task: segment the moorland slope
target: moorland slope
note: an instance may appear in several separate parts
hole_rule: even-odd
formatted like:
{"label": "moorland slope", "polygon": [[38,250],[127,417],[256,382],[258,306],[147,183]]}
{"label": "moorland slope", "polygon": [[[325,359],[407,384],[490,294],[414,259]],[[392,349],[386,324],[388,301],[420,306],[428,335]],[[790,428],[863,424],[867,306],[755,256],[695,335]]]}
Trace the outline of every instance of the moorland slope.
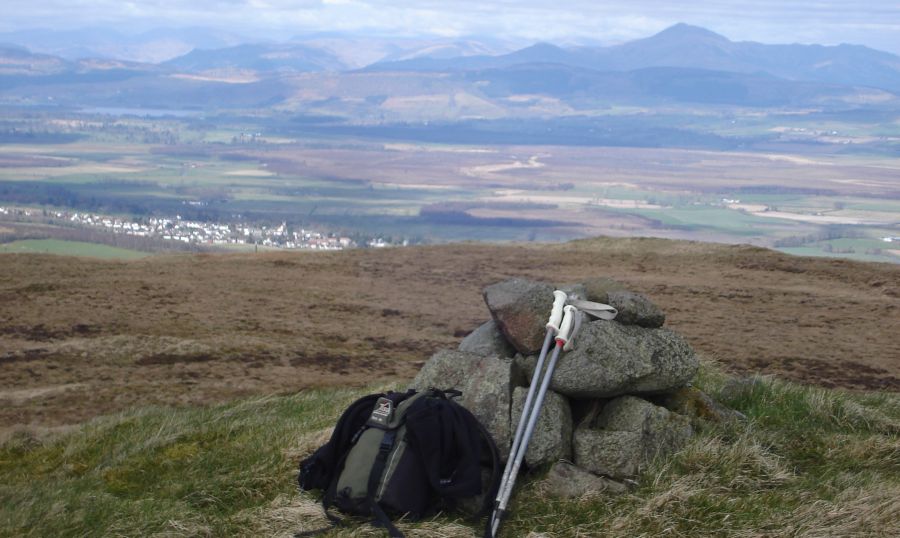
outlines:
{"label": "moorland slope", "polygon": [[127,262],[40,255],[0,254],[0,433],[25,427],[39,433],[136,406],[206,404],[250,395],[293,392],[311,386],[357,386],[408,379],[436,348],[455,347],[462,337],[487,319],[480,292],[485,285],[515,276],[554,282],[569,282],[592,276],[609,276],[651,297],[668,315],[667,325],[683,334],[702,356],[734,374],[762,373],[824,387],[900,391],[900,265],[794,257],[759,248],[649,239],[600,239],[558,244],[497,245],[473,244],[318,253],[207,254],[158,256]]}

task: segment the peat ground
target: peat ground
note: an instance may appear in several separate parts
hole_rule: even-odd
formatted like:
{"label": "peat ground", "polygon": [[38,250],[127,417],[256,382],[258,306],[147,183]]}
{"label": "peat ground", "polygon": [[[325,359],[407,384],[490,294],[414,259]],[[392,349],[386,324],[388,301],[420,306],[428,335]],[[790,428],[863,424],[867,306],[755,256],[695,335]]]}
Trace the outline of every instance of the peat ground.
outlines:
{"label": "peat ground", "polygon": [[794,257],[760,248],[650,239],[601,239],[558,244],[499,245],[473,244],[318,253],[268,253],[233,255],[169,255],[124,262],[42,255],[0,254],[0,437],[23,427],[37,433],[65,428],[95,416],[146,404],[177,405],[213,403],[255,394],[288,393],[315,386],[359,386],[411,377],[435,349],[456,346],[462,337],[490,317],[480,296],[483,286],[514,276],[561,283],[597,276],[610,276],[649,296],[667,312],[667,326],[682,333],[701,355],[735,374],[760,373],[826,387],[900,392],[900,266],[833,259]]}

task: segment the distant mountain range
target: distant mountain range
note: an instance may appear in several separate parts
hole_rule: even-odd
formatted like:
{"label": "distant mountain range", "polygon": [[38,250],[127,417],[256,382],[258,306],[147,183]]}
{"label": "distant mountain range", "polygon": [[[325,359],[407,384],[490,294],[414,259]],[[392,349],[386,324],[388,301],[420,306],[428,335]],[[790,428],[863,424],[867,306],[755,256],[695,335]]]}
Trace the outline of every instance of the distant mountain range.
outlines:
{"label": "distant mountain range", "polygon": [[766,74],[789,80],[814,81],[853,86],[868,86],[900,93],[900,57],[862,46],[852,45],[827,46],[815,45],[769,45],[752,42],[733,42],[720,35],[700,27],[678,24],[650,37],[611,47],[586,47],[563,49],[550,44],[542,43],[504,55],[441,59],[425,57],[402,61],[382,62],[370,66],[368,70],[407,71],[463,71],[483,69],[497,69],[532,63],[556,64],[598,71],[629,71],[655,67],[686,68],[739,73]]}
{"label": "distant mountain range", "polygon": [[[509,52],[508,43],[474,40],[397,40],[326,35],[298,37],[286,43],[242,43],[238,36],[205,31],[151,32],[128,39],[112,32],[98,33],[90,41],[67,40],[57,33],[41,41],[43,50],[58,48],[58,54],[30,51],[20,44],[0,45],[0,103],[32,104],[50,101],[74,106],[98,106],[231,108],[279,105],[305,112],[368,121],[524,117],[584,114],[616,104],[640,105],[687,104],[762,107],[900,107],[900,57],[861,46],[777,45],[733,41],[701,27],[679,24],[650,37],[614,46],[561,48],[544,42]],[[101,51],[105,45],[145,47],[143,57],[151,57],[153,42],[193,49],[161,61],[128,61],[99,54],[86,59],[76,51]],[[26,44],[39,38],[32,31],[0,35],[0,44],[17,38]]]}
{"label": "distant mountain range", "polygon": [[513,51],[518,48],[508,41],[484,37],[464,39],[432,38],[401,38],[365,36],[323,32],[315,34],[294,36],[286,41],[252,39],[234,33],[204,28],[160,29],[134,34],[118,32],[105,27],[66,31],[37,29],[0,33],[0,44],[15,45],[28,48],[31,52],[54,55],[69,60],[88,58],[101,58],[137,62],[162,63],[197,50],[207,51],[235,48],[241,45],[251,45],[263,48],[267,45],[300,45],[338,57],[342,64],[336,67],[359,68],[381,61],[407,60],[420,57],[447,58],[475,55],[497,55]]}
{"label": "distant mountain range", "polygon": [[243,44],[232,47],[210,50],[196,49],[187,54],[162,63],[163,66],[182,72],[200,73],[218,69],[245,69],[263,73],[280,72],[300,72],[339,71],[349,68],[339,58],[327,50],[296,44]]}
{"label": "distant mountain range", "polygon": [[204,28],[160,29],[135,34],[97,27],[66,31],[34,29],[0,33],[0,43],[17,44],[35,52],[55,55],[70,60],[77,60],[85,58],[103,58],[137,62],[158,63],[185,54],[196,48],[211,49],[228,47],[247,42],[247,38],[236,34]]}

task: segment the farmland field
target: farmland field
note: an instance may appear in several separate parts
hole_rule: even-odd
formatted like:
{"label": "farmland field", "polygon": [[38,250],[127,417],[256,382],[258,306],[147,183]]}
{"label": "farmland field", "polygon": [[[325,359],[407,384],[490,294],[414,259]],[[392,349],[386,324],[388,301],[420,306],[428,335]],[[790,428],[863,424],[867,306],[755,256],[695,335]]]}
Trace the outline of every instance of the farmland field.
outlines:
{"label": "farmland field", "polygon": [[0,243],[0,253],[32,253],[81,256],[104,259],[137,259],[147,256],[147,253],[97,244],[82,242],[47,239],[45,240],[23,240],[6,243]]}
{"label": "farmland field", "polygon": [[[344,234],[375,234],[413,242],[439,242],[465,240],[552,241],[592,236],[649,236],[775,247],[788,252],[897,262],[896,253],[881,238],[900,235],[900,158],[890,151],[868,155],[826,150],[814,145],[794,145],[773,149],[748,147],[745,151],[677,148],[431,142],[378,137],[377,129],[351,133],[287,126],[270,118],[199,120],[195,118],[101,117],[62,122],[72,142],[0,145],[0,201],[43,208],[66,207],[134,218],[161,215],[229,222],[237,219],[326,229]],[[785,129],[759,119],[752,129]]]}

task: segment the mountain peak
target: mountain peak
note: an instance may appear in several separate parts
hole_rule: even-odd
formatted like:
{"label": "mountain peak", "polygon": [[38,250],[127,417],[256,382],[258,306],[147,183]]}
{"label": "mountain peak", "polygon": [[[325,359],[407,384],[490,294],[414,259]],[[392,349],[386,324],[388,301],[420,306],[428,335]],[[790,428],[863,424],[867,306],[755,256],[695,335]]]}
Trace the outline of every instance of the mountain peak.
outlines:
{"label": "mountain peak", "polygon": [[553,53],[564,50],[556,45],[546,42],[541,41],[533,44],[524,48],[519,50],[518,52],[528,51],[535,52],[555,52]]}
{"label": "mountain peak", "polygon": [[713,39],[719,41],[729,41],[726,37],[705,28],[684,23],[678,23],[665,29],[651,37],[650,39],[659,38],[674,38],[678,39],[691,38]]}

